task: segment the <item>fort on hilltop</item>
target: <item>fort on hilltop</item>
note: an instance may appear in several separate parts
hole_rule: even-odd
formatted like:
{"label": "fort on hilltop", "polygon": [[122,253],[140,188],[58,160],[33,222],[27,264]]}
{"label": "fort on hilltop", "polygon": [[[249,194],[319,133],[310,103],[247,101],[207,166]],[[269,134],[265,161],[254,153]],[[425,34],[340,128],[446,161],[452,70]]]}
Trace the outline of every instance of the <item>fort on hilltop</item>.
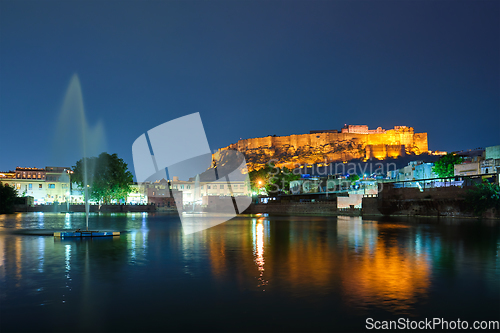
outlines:
{"label": "fort on hilltop", "polygon": [[270,160],[274,160],[275,166],[293,168],[299,165],[307,164],[337,162],[341,161],[346,162],[353,159],[361,160],[395,158],[409,154],[417,155],[428,152],[427,133],[415,133],[413,127],[401,126],[396,126],[392,129],[386,130],[380,127],[370,130],[367,125],[346,125],[340,130],[314,130],[307,134],[284,136],[271,136],[241,140],[227,147],[220,149],[218,153],[228,149],[238,150],[245,155],[249,169],[253,170],[263,168]]}

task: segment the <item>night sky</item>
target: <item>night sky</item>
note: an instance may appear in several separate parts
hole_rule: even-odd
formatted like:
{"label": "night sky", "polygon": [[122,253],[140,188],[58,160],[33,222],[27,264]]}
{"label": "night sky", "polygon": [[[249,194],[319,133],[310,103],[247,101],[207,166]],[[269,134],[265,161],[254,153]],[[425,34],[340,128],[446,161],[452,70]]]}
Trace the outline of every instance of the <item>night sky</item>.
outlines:
{"label": "night sky", "polygon": [[[108,151],[122,157],[133,171],[131,147],[135,139],[148,130],[169,120],[195,112],[200,112],[211,149],[224,147],[242,138],[309,133],[310,129],[339,129],[345,124],[367,124],[371,128],[382,127],[388,129],[396,125],[413,126],[416,132],[428,132],[429,150],[455,151],[500,144],[500,1],[142,1],[0,1],[0,171],[14,170],[16,166],[41,167],[52,165],[53,140],[62,102],[71,77],[75,72],[80,77],[88,122],[93,126],[100,120],[104,126]],[[75,161],[68,152],[66,166],[74,165]]]}

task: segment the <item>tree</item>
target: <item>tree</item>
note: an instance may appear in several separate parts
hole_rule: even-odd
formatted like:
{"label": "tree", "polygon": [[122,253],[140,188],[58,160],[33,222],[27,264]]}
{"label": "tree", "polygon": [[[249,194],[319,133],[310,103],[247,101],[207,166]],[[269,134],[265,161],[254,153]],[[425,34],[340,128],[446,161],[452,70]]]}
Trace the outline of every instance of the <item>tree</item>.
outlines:
{"label": "tree", "polygon": [[[89,197],[91,199],[108,203],[112,200],[126,199],[131,190],[130,185],[133,180],[133,176],[130,172],[126,163],[115,154],[111,155],[103,152],[97,157],[86,158],[87,170],[87,180],[90,186]],[[73,166],[73,170],[72,181],[76,183],[80,189],[84,189],[84,158],[76,162],[76,166]]]}
{"label": "tree", "polygon": [[269,180],[271,187],[269,192],[274,194],[283,193],[288,194],[290,191],[290,182],[301,178],[300,174],[296,174],[291,170],[285,167],[281,168],[274,168],[273,172]]}
{"label": "tree", "polygon": [[290,182],[295,180],[300,179],[300,174],[297,174],[285,167],[283,168],[275,167],[273,163],[269,163],[263,168],[250,172],[249,175],[252,192],[259,193],[265,192],[267,194],[289,193],[290,189]]}
{"label": "tree", "polygon": [[471,211],[473,211],[476,216],[482,216],[484,212],[491,208],[495,208],[500,213],[500,186],[496,184],[484,182],[480,184],[476,184],[474,188],[468,190],[465,196],[465,201],[467,204],[467,208]]}
{"label": "tree", "polygon": [[271,174],[274,167],[268,164],[263,168],[249,172],[250,184],[252,192],[259,194],[262,194],[263,191],[267,194],[270,188],[269,179]]}
{"label": "tree", "polygon": [[433,170],[438,176],[439,177],[450,177],[454,176],[454,165],[462,163],[463,159],[463,158],[453,153],[446,154],[448,155],[443,156],[437,161],[435,163]]}
{"label": "tree", "polygon": [[17,196],[17,191],[12,187],[6,184],[2,184],[0,181],[0,213],[12,213],[14,210],[14,206]]}
{"label": "tree", "polygon": [[347,179],[351,181],[352,184],[356,183],[354,182],[360,179],[360,177],[356,174],[351,174],[353,175],[349,175],[349,177]]}

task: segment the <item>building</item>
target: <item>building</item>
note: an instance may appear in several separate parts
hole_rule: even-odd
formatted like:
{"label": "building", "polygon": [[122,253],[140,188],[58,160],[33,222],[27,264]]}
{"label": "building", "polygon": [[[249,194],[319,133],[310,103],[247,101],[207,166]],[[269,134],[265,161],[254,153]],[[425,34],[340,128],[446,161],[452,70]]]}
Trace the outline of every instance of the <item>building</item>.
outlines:
{"label": "building", "polygon": [[69,168],[61,167],[32,168],[28,167],[16,167],[16,171],[4,172],[0,173],[0,179],[3,183],[15,188],[18,196],[30,196],[34,198],[34,204],[46,204],[66,202],[70,200],[70,175],[71,171]]}
{"label": "building", "polygon": [[497,146],[493,146],[487,147],[485,149],[485,159],[500,159],[500,145],[495,145]]}
{"label": "building", "polygon": [[[384,133],[387,131],[386,130],[379,127],[377,129],[373,130],[369,130],[367,125],[349,125],[345,124],[340,133],[364,134],[377,134]],[[399,130],[401,128],[406,128],[406,126],[397,126],[396,125],[395,130]]]}
{"label": "building", "polygon": [[481,172],[481,174],[488,174],[492,173],[499,174],[500,172],[500,145],[495,146],[487,147],[485,149],[485,158],[482,162],[480,166]]}
{"label": "building", "polygon": [[462,151],[455,153],[459,156],[463,158],[463,163],[454,165],[454,176],[470,176],[477,175],[481,174],[481,165],[485,158],[485,149],[479,149],[470,150],[466,151]]}
{"label": "building", "polygon": [[146,194],[148,203],[152,203],[170,206],[172,206],[172,196],[176,198],[181,198],[182,206],[203,205],[209,205],[209,200],[213,202],[215,197],[244,196],[251,196],[250,183],[243,181],[232,181],[229,183],[224,179],[220,179],[213,181],[208,181],[192,179],[186,181],[180,180],[175,175],[170,183],[164,179],[158,180],[154,182],[148,182],[140,184],[139,189],[142,185],[143,190]]}
{"label": "building", "polygon": [[388,171],[388,178],[393,180],[400,181],[408,181],[426,179],[438,178],[437,174],[433,172],[434,163],[428,163],[421,161],[410,161],[408,165],[402,168]]}
{"label": "building", "polygon": [[454,175],[457,176],[469,176],[482,174],[481,173],[480,161],[476,160],[466,160],[460,164],[456,164],[454,167]]}

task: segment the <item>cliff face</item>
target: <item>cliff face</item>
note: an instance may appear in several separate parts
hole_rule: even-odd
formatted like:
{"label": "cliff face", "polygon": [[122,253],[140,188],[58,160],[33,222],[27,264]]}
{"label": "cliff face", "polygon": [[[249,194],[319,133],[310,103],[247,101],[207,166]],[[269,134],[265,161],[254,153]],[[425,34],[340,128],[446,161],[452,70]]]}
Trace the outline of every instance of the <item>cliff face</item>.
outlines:
{"label": "cliff face", "polygon": [[219,150],[221,152],[228,149],[233,149],[242,152],[245,156],[249,170],[260,169],[272,159],[276,166],[292,168],[304,164],[325,163],[341,161],[348,161],[352,159],[368,159],[372,158],[383,159],[390,157],[394,158],[408,154],[419,154],[428,152],[427,133],[414,133],[413,128],[401,126],[394,129],[372,134],[346,133],[333,133],[329,132],[286,136],[277,137],[273,136],[240,140],[236,143]]}

